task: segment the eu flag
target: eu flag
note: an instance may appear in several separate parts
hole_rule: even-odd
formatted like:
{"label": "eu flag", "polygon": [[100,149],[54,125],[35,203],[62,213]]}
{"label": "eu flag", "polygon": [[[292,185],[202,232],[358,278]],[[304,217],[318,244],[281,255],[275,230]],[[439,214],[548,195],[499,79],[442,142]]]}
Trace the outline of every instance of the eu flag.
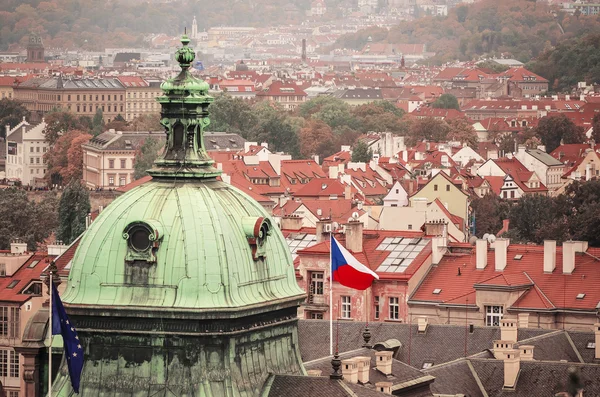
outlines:
{"label": "eu flag", "polygon": [[79,392],[80,379],[83,366],[83,349],[76,331],[70,322],[58,293],[56,286],[52,283],[52,335],[62,334],[65,353],[70,377],[73,390],[78,394]]}

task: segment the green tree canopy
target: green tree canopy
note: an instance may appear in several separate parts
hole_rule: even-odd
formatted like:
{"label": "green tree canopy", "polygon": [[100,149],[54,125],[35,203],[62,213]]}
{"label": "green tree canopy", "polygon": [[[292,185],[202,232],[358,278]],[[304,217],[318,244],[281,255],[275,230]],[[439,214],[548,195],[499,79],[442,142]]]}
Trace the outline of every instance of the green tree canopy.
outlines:
{"label": "green tree canopy", "polygon": [[503,227],[503,220],[508,219],[510,209],[510,205],[507,201],[503,200],[497,195],[493,193],[489,193],[482,198],[476,198],[470,203],[475,217],[475,225],[476,235],[481,238],[486,233],[496,234]]}
{"label": "green tree canopy", "polygon": [[103,113],[102,108],[98,107],[92,120],[92,132],[94,136],[96,136],[102,133],[105,125],[103,117]]}
{"label": "green tree canopy", "polygon": [[441,142],[447,140],[448,134],[450,131],[450,126],[443,120],[431,117],[424,117],[426,118],[419,119],[413,122],[410,128],[407,141],[407,145],[412,146],[416,145],[418,142],[426,140],[426,141]]}
{"label": "green tree canopy", "polygon": [[240,98],[234,98],[226,94],[222,94],[215,97],[215,99],[208,109],[211,123],[208,128],[212,131],[236,133],[245,138],[247,138],[258,121],[257,116],[253,111],[248,102]]}
{"label": "green tree canopy", "polygon": [[456,97],[454,95],[450,94],[443,94],[435,100],[431,105],[433,108],[452,109],[460,110],[460,106],[458,101]]}
{"label": "green tree canopy", "polygon": [[352,162],[361,162],[368,163],[372,159],[373,153],[364,140],[358,140],[354,146],[352,152]]}
{"label": "green tree canopy", "polygon": [[85,231],[86,225],[86,218],[91,209],[88,191],[79,180],[72,180],[63,191],[59,204],[58,214],[59,224],[56,238],[66,244],[73,242],[79,235]]}
{"label": "green tree canopy", "polygon": [[544,117],[540,119],[538,125],[535,129],[537,135],[546,147],[546,151],[549,153],[560,146],[561,142],[566,144],[581,143],[585,141],[585,135],[583,130],[581,127],[577,126],[564,114],[558,114]]}
{"label": "green tree canopy", "polygon": [[267,102],[260,102],[254,107],[254,111],[258,119],[258,123],[252,128],[249,138],[250,139],[259,143],[265,142],[269,143],[269,149],[274,152],[285,152],[290,154],[296,159],[300,153],[300,145],[297,128],[290,120],[289,116],[281,107],[276,104]]}
{"label": "green tree canopy", "polygon": [[29,113],[23,104],[20,102],[6,98],[0,99],[0,126],[2,130],[0,136],[5,137],[6,133],[5,125],[8,125],[14,127],[21,122],[23,118],[28,116]]}
{"label": "green tree canopy", "polygon": [[136,153],[134,164],[134,173],[133,178],[136,180],[148,175],[147,170],[151,169],[155,160],[156,160],[164,147],[163,142],[153,137],[147,137]]}

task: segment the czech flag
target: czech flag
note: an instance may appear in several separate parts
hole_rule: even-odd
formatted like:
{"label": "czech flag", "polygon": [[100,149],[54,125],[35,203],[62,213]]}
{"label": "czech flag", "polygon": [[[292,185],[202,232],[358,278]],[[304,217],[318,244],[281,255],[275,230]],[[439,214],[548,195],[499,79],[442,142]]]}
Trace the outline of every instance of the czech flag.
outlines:
{"label": "czech flag", "polygon": [[353,256],[331,235],[331,268],[333,281],[336,281],[347,287],[359,290],[364,290],[371,286],[374,279],[379,279],[378,275],[360,262]]}

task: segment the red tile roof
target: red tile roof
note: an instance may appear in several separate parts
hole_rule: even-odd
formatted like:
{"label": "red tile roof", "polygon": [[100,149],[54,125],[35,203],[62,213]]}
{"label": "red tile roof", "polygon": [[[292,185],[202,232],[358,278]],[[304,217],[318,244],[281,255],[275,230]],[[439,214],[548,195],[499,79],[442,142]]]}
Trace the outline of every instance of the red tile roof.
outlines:
{"label": "red tile roof", "polygon": [[344,185],[336,179],[324,178],[316,178],[301,186],[294,194],[295,197],[328,197],[333,196],[344,197],[345,189]]}
{"label": "red tile roof", "polygon": [[[43,270],[49,265],[51,260],[55,258],[54,256],[50,256],[46,253],[37,252],[30,255],[30,258],[10,277],[6,277],[0,278],[0,301],[5,302],[23,303],[30,299],[32,295],[22,294],[23,289],[29,285],[33,281],[39,281]],[[8,288],[9,284],[13,287]]]}

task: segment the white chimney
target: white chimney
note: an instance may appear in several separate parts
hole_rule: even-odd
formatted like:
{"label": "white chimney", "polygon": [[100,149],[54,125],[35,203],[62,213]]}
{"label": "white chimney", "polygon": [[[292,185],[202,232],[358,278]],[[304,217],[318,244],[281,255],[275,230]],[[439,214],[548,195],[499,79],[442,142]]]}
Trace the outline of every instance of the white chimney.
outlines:
{"label": "white chimney", "polygon": [[507,252],[510,240],[506,238],[497,238],[495,241],[495,271],[503,271],[507,264]]}
{"label": "white chimney", "polygon": [[376,360],[376,369],[385,375],[391,375],[392,371],[392,359],[393,351],[379,351],[375,352]]}
{"label": "white chimney", "polygon": [[518,328],[517,327],[517,319],[508,317],[505,317],[500,320],[501,340],[516,343],[517,341]]}
{"label": "white chimney", "polygon": [[520,346],[519,346],[521,361],[533,361],[534,359],[534,346],[532,345],[522,345]]}
{"label": "white chimney", "polygon": [[481,270],[485,269],[487,265],[487,256],[488,244],[487,240],[483,239],[477,239],[476,242],[476,269]]}
{"label": "white chimney", "polygon": [[493,350],[494,358],[500,360],[501,360],[505,359],[506,355],[506,353],[514,348],[514,343],[510,341],[502,340],[495,340],[493,346]]}
{"label": "white chimney", "polygon": [[11,242],[10,247],[11,254],[21,254],[27,252],[27,243],[25,243],[19,240],[14,240],[16,241]]}
{"label": "white chimney", "polygon": [[563,274],[571,274],[574,270],[575,266],[575,262],[576,242],[574,241],[565,241],[562,246],[563,262]]}
{"label": "white chimney", "polygon": [[520,313],[517,315],[518,321],[518,328],[529,328],[529,313]]}
{"label": "white chimney", "polygon": [[504,388],[515,389],[517,381],[520,370],[520,350],[515,349],[511,349],[506,353],[506,357],[504,360]]}
{"label": "white chimney", "polygon": [[428,325],[428,318],[426,317],[418,317],[418,333],[425,333],[427,329]]}
{"label": "white chimney", "polygon": [[386,394],[391,395],[392,393],[392,387],[393,383],[391,382],[377,382],[375,385],[376,391]]}
{"label": "white chimney", "polygon": [[552,273],[556,266],[556,240],[544,240],[544,250],[543,265],[544,273]]}
{"label": "white chimney", "polygon": [[435,265],[439,264],[443,258],[446,252],[447,248],[447,239],[443,236],[437,236],[432,238],[432,264]]}
{"label": "white chimney", "polygon": [[571,100],[570,95],[565,95],[565,101],[570,101]]}
{"label": "white chimney", "polygon": [[47,245],[47,249],[48,255],[51,255],[58,256],[65,252],[67,250],[68,246],[63,244],[60,244],[56,243],[58,244]]}
{"label": "white chimney", "polygon": [[595,358],[596,360],[600,360],[600,323],[596,323],[595,325],[594,323],[595,335]]}
{"label": "white chimney", "polygon": [[358,365],[358,382],[362,384],[367,384],[369,381],[369,377],[370,365],[371,361],[370,357],[363,356],[360,356],[353,358],[357,361]]}
{"label": "white chimney", "polygon": [[358,362],[354,358],[350,359],[342,360],[341,364],[342,366],[342,373],[344,378],[347,382],[355,384],[358,383]]}

